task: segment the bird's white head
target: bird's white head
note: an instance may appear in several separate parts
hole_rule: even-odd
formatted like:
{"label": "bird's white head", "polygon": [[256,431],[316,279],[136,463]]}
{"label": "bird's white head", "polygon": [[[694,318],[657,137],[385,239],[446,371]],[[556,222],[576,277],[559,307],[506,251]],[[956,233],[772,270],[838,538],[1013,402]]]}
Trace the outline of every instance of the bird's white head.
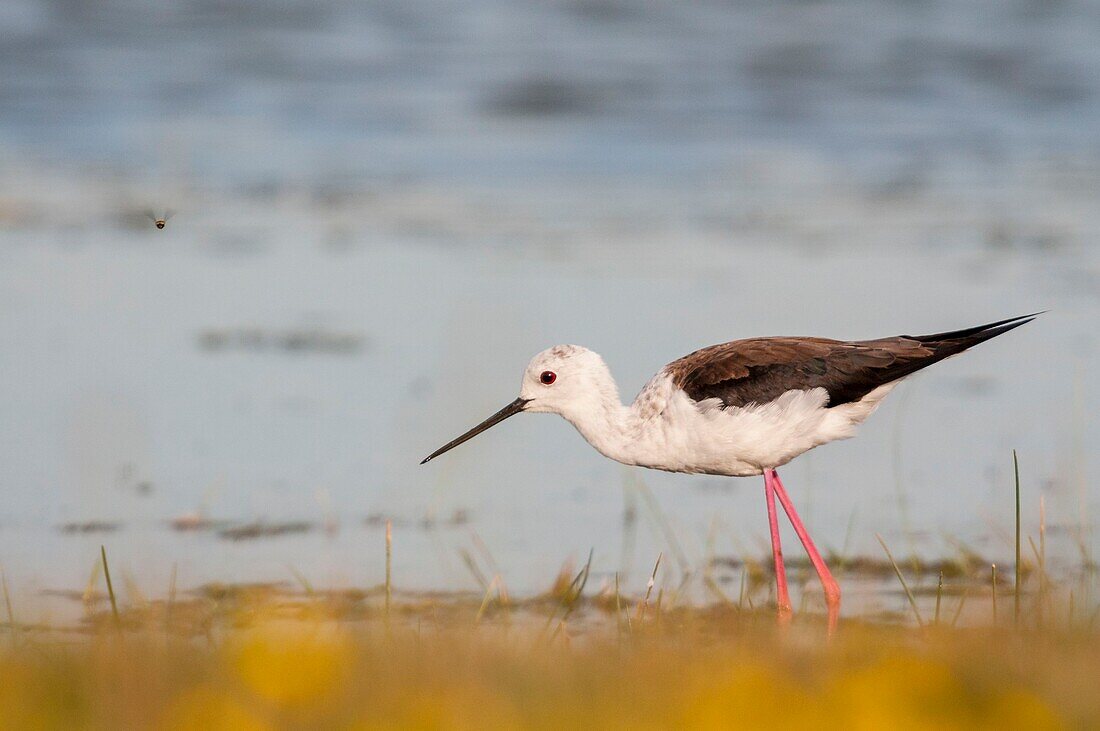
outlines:
{"label": "bird's white head", "polygon": [[556,413],[568,418],[579,410],[583,411],[593,403],[601,401],[609,396],[619,397],[609,370],[599,354],[582,347],[573,345],[557,345],[534,356],[525,370],[520,391],[520,398],[526,402],[523,410],[533,412]]}
{"label": "bird's white head", "polygon": [[575,424],[585,420],[586,416],[610,404],[619,405],[618,391],[608,368],[601,357],[593,351],[574,345],[558,345],[541,352],[533,357],[524,371],[519,398],[486,420],[429,455],[422,464],[457,446],[507,418],[523,411],[559,414]]}

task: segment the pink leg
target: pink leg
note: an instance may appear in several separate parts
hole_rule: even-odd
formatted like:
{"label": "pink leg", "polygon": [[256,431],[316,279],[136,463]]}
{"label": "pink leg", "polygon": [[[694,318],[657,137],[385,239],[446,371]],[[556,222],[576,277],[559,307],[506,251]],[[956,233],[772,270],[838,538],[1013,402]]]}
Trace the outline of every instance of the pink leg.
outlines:
{"label": "pink leg", "polygon": [[840,600],[840,588],[814,544],[796,511],[776,471],[768,469],[765,473],[766,479],[769,475],[776,496],[783,507],[795,531],[803,544],[823,586],[828,616],[828,631],[830,635],[835,631],[839,614]]}
{"label": "pink leg", "polygon": [[776,494],[771,475],[775,473],[766,471],[764,475],[766,500],[777,587],[776,592],[777,612],[780,625],[785,625],[789,623],[792,613],[785,573],[775,500]]}

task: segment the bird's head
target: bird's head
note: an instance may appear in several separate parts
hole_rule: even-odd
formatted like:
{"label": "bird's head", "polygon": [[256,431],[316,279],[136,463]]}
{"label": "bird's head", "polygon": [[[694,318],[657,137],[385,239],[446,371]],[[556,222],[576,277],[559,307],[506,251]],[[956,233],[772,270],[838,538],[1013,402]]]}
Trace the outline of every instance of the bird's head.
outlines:
{"label": "bird's head", "polygon": [[581,346],[569,345],[559,345],[546,350],[533,357],[525,370],[520,391],[520,398],[526,401],[524,411],[560,414],[568,418],[575,412],[601,400],[614,386],[609,370],[601,357],[596,353]]}
{"label": "bird's head", "polygon": [[557,345],[542,352],[533,357],[525,369],[518,398],[489,418],[429,455],[422,464],[450,450],[509,417],[521,412],[556,413],[574,422],[587,411],[610,398],[618,399],[618,394],[609,370],[601,357],[593,351],[574,345]]}

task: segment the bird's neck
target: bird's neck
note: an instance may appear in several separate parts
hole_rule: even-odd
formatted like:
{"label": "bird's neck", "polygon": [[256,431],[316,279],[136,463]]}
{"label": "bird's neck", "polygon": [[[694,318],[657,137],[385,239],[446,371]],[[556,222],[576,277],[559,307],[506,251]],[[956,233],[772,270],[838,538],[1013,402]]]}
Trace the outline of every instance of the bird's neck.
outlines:
{"label": "bird's neck", "polygon": [[613,384],[609,388],[601,389],[599,397],[588,401],[562,414],[577,429],[590,445],[606,457],[628,464],[634,464],[630,455],[632,446],[636,440],[632,434],[637,430],[633,427],[637,421],[634,409],[621,403],[617,389]]}

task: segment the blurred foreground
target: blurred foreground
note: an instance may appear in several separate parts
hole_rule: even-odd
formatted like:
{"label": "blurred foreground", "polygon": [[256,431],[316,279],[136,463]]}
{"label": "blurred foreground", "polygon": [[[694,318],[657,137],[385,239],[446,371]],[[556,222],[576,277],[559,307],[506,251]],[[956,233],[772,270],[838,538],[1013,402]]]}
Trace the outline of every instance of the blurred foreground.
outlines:
{"label": "blurred foreground", "polygon": [[114,613],[106,597],[90,590],[83,595],[88,611],[79,629],[9,624],[0,657],[0,700],[4,728],[567,728],[572,727],[743,728],[1041,728],[1096,727],[1099,723],[1100,636],[1095,630],[1097,612],[1079,595],[1092,583],[1058,587],[1034,573],[1021,587],[1019,620],[1013,618],[1014,589],[1001,590],[995,606],[987,586],[951,598],[938,592],[917,627],[887,621],[849,620],[826,642],[821,616],[799,611],[791,628],[777,631],[771,603],[742,586],[741,597],[704,606],[689,603],[676,591],[650,586],[633,595],[620,592],[617,582],[587,593],[588,569],[562,573],[548,591],[528,599],[512,599],[498,576],[487,584],[485,594],[404,593],[385,585],[366,591],[319,592],[305,580],[293,591],[267,585],[213,586],[153,601],[134,596]]}

